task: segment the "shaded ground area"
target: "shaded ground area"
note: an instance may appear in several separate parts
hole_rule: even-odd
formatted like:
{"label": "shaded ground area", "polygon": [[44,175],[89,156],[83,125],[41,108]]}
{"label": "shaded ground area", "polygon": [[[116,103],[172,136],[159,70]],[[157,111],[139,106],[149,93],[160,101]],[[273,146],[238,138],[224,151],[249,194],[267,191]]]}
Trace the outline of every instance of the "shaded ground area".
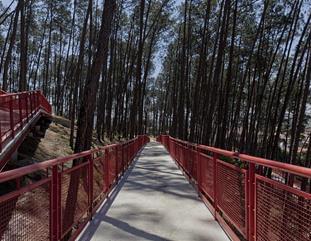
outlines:
{"label": "shaded ground area", "polygon": [[65,156],[72,154],[73,152],[69,144],[70,128],[67,127],[59,123],[54,121],[55,122],[51,123],[45,134],[44,138],[28,137],[21,146],[19,150],[20,153],[25,155],[30,156],[39,161],[42,161]]}
{"label": "shaded ground area", "polygon": [[35,132],[31,132],[25,139],[21,145],[18,149],[18,158],[12,158],[7,165],[5,169],[8,170],[29,165],[34,163],[52,159],[69,155],[73,153],[73,152],[69,144],[70,129],[65,118],[53,117],[53,122],[49,126],[47,130],[41,135],[36,135]]}
{"label": "shaded ground area", "polygon": [[113,241],[122,240],[183,240],[188,241],[203,240],[220,241],[229,239],[214,219],[209,211],[198,197],[196,192],[184,177],[164,148],[164,147],[155,142],[151,142],[145,147],[135,165],[128,175],[112,194],[94,218],[86,230],[80,238],[80,241],[96,240],[109,240]]}
{"label": "shaded ground area", "polygon": [[[18,160],[12,160],[7,164],[6,170],[12,169],[33,164],[34,163],[61,157],[64,157],[74,153],[70,145],[70,120],[62,117],[57,116],[53,116],[53,120],[49,127],[46,131],[44,136],[35,136],[32,134],[28,135],[21,145],[18,150]],[[118,142],[122,139],[111,140],[105,139],[103,144],[99,142],[94,133],[93,142],[93,147],[103,146],[114,142]]]}

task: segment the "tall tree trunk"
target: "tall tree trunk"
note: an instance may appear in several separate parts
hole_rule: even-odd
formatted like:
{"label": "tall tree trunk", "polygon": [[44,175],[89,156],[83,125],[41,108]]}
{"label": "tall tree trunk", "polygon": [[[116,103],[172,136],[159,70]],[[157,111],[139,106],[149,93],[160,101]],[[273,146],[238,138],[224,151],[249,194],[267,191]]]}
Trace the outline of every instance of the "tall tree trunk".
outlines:
{"label": "tall tree trunk", "polygon": [[[25,13],[26,5],[24,0],[20,0],[21,2],[21,10],[20,39],[20,74],[19,87],[19,91],[24,91],[28,88],[26,88],[27,82],[26,76],[27,72],[27,63],[28,55],[27,57],[28,39],[28,35],[27,26],[29,26],[29,22],[26,26],[26,19]],[[27,19],[29,19],[29,15],[28,17]]]}
{"label": "tall tree trunk", "polygon": [[8,79],[9,65],[11,61],[13,48],[14,46],[16,37],[17,29],[19,14],[23,5],[23,0],[19,0],[19,1],[15,9],[15,13],[13,27],[10,39],[10,42],[6,56],[3,69],[3,82],[2,89],[5,91],[7,91],[8,87]]}
{"label": "tall tree trunk", "polygon": [[92,0],[89,0],[89,2],[87,12],[84,21],[82,30],[80,43],[80,47],[77,65],[75,70],[74,77],[73,97],[72,101],[70,114],[71,114],[70,118],[71,122],[70,141],[70,146],[73,147],[74,145],[74,135],[75,125],[76,109],[78,94],[79,85],[81,76],[83,62],[84,62],[85,45],[86,41],[87,26],[90,14],[92,10]]}
{"label": "tall tree trunk", "polygon": [[108,46],[111,30],[112,21],[116,5],[115,1],[111,0],[106,0],[104,3],[104,8],[102,17],[102,21],[97,43],[97,47],[95,56],[92,65],[91,70],[91,74],[87,80],[86,83],[80,109],[78,124],[77,137],[75,147],[75,152],[79,152],[84,150],[88,150],[91,146],[92,135],[93,125],[93,119],[96,106],[96,99],[98,88],[99,80],[101,72],[101,68],[106,61],[107,65],[108,50]]}
{"label": "tall tree trunk", "polygon": [[141,82],[142,68],[143,54],[144,42],[143,38],[144,24],[145,1],[146,0],[140,0],[139,25],[139,37],[138,50],[136,62],[136,77],[133,89],[134,93],[133,94],[133,101],[130,114],[130,136],[132,137],[136,134],[137,134],[138,130],[141,131],[141,126],[140,128],[137,124],[137,114],[138,110],[137,108],[139,103],[141,92]]}

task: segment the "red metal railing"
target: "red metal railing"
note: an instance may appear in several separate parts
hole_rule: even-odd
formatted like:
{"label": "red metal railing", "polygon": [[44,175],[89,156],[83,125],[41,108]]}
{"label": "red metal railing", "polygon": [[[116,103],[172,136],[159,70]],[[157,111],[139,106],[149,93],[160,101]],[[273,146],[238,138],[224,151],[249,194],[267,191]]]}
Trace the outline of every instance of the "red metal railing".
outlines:
{"label": "red metal railing", "polygon": [[[163,144],[182,169],[186,175],[197,187],[202,198],[212,212],[215,218],[222,226],[233,240],[282,241],[311,241],[311,194],[301,189],[301,182],[311,179],[311,169],[292,165],[215,148],[186,142],[176,139],[166,135],[160,135],[157,140]],[[285,184],[284,176],[292,175],[295,180],[291,186]],[[268,168],[272,169],[271,179],[261,174],[264,168]]]}
{"label": "red metal railing", "polygon": [[69,239],[74,240],[86,224],[129,166],[138,152],[150,139],[145,136],[140,136],[129,141],[83,152],[66,157],[48,161],[6,172],[0,173],[0,190],[5,190],[0,197],[0,240],[55,240]]}
{"label": "red metal railing", "polygon": [[43,95],[40,91],[32,91],[28,92],[25,92],[9,94],[10,93],[1,92],[0,97],[0,154],[8,143],[15,138],[16,134],[20,131],[29,123],[35,118],[38,113],[42,113],[51,114],[52,112],[51,106]]}

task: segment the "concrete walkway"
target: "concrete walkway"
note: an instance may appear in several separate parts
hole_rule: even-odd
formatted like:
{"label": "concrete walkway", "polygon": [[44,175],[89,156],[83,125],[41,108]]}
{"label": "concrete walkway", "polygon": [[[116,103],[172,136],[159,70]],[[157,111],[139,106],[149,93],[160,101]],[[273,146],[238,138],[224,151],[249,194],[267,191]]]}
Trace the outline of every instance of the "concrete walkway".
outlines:
{"label": "concrete walkway", "polygon": [[199,240],[210,241],[228,241],[229,239],[203,203],[198,197],[196,192],[184,177],[162,145],[151,141],[143,150],[135,164],[98,212],[95,216],[79,239],[81,241],[86,241],[90,240],[99,241],[140,240],[151,240],[156,241],[160,240],[193,241]]}

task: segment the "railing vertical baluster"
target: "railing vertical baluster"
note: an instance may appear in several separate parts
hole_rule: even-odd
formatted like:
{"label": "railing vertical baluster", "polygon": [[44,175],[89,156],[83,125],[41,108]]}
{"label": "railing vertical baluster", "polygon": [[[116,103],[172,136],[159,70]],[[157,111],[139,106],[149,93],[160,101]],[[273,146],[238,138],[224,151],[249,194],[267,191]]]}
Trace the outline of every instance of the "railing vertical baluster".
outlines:
{"label": "railing vertical baluster", "polygon": [[32,106],[31,105],[32,109],[33,115],[36,114],[34,112],[36,111],[34,111],[36,108],[35,98],[35,94],[33,91],[31,95],[32,95],[32,102],[31,100]]}
{"label": "railing vertical baluster", "polygon": [[197,180],[199,196],[201,196],[202,186],[202,159],[200,157],[200,153],[196,145],[195,150],[195,154],[197,162]]}
{"label": "railing vertical baluster", "polygon": [[214,216],[217,221],[218,204],[217,201],[217,160],[219,157],[217,153],[213,153],[213,157],[214,171],[213,176],[214,176],[213,180],[214,194]]}
{"label": "railing vertical baluster", "polygon": [[30,106],[31,112],[31,116],[33,116],[33,93],[30,93]]}
{"label": "railing vertical baluster", "polygon": [[34,92],[34,109],[37,110],[38,109],[37,106],[38,108],[37,96],[37,92]]}
{"label": "railing vertical baluster", "polygon": [[31,93],[29,93],[30,107],[30,116],[32,116],[33,112],[33,103],[32,98],[33,94]]}
{"label": "railing vertical baluster", "polygon": [[122,175],[124,175],[125,169],[124,154],[124,150],[125,144],[121,144],[121,148],[122,146],[121,151],[122,166]]}
{"label": "railing vertical baluster", "polygon": [[130,162],[131,164],[134,156],[135,142],[136,141],[132,142],[131,147],[131,153]]}
{"label": "railing vertical baluster", "polygon": [[93,154],[90,154],[89,158],[88,156],[88,164],[89,162],[88,170],[88,174],[89,190],[89,212],[90,218],[92,217],[93,207],[93,171],[94,163]]}
{"label": "railing vertical baluster", "polygon": [[249,200],[248,201],[248,205],[247,209],[248,215],[247,214],[248,220],[247,218],[248,236],[248,241],[254,241],[255,239],[255,231],[254,233],[255,227],[255,164],[253,163],[249,163],[249,166],[247,176],[247,192],[248,192],[247,196]]}
{"label": "railing vertical baluster", "polygon": [[51,234],[50,237],[52,241],[58,241],[59,239],[59,226],[60,224],[59,220],[60,220],[59,214],[60,208],[59,197],[60,193],[59,186],[60,179],[59,181],[58,166],[56,165],[52,167],[52,177],[51,190],[51,194],[50,198],[51,202],[50,222],[51,224],[50,229]]}
{"label": "railing vertical baluster", "polygon": [[28,103],[28,94],[26,93],[24,94],[25,98],[25,110],[27,121],[28,124],[29,118]]}
{"label": "railing vertical baluster", "polygon": [[102,169],[103,177],[102,175],[103,181],[103,188],[102,192],[104,192],[104,194],[106,190],[105,189],[106,184],[105,182],[106,174],[105,176],[106,172],[106,168],[105,155],[105,150],[100,150],[101,158],[100,163],[101,161]]}
{"label": "railing vertical baluster", "polygon": [[14,130],[14,125],[13,110],[13,106],[12,104],[14,96],[12,97],[11,95],[9,103],[10,117],[10,125],[12,138],[14,138],[15,135]]}
{"label": "railing vertical baluster", "polygon": [[118,154],[119,148],[119,144],[118,144],[114,147],[115,151],[114,150],[115,155],[116,169],[115,171],[116,183],[118,183],[119,175],[119,163]]}
{"label": "railing vertical baluster", "polygon": [[35,92],[32,92],[32,104],[33,102],[32,107],[34,113],[36,109],[36,96]]}
{"label": "railing vertical baluster", "polygon": [[127,169],[129,165],[130,148],[130,143],[128,143],[127,146]]}
{"label": "railing vertical baluster", "polygon": [[41,93],[39,90],[36,95],[37,107],[39,110],[40,106],[40,97]]}
{"label": "railing vertical baluster", "polygon": [[109,162],[109,151],[107,147],[105,150],[104,162],[105,170],[104,175],[105,173],[104,180],[105,178],[106,191],[108,192],[110,187],[109,180],[109,167],[110,169],[109,165],[110,167]]}
{"label": "railing vertical baluster", "polygon": [[34,103],[34,109],[37,110],[37,92],[34,92],[34,97],[33,95]]}
{"label": "railing vertical baluster", "polygon": [[18,100],[19,104],[18,102],[19,108],[20,122],[20,126],[22,130],[23,124],[23,117],[22,106],[21,97],[22,96],[18,95]]}
{"label": "railing vertical baluster", "polygon": [[167,148],[169,153],[171,153],[170,140],[170,136],[168,136],[167,139]]}
{"label": "railing vertical baluster", "polygon": [[40,97],[41,93],[42,92],[38,91],[36,96],[37,106],[38,110],[40,107]]}

